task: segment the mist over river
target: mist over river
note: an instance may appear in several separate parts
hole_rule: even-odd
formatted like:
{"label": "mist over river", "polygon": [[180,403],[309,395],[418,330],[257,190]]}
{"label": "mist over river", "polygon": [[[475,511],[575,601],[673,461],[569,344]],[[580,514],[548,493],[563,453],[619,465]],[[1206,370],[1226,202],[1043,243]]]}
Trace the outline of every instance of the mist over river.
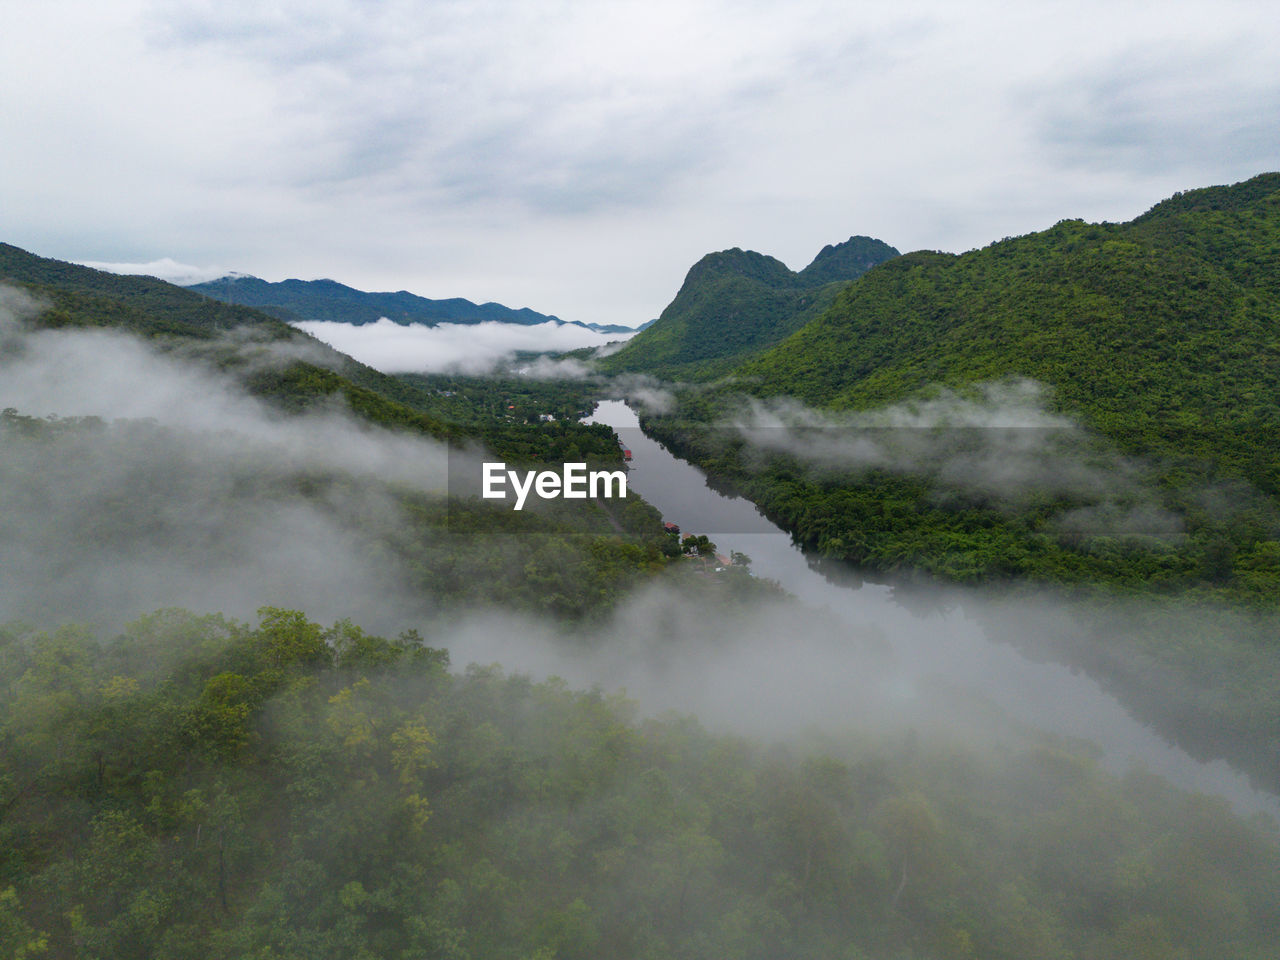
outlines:
{"label": "mist over river", "polygon": [[[1119,701],[1087,675],[1057,663],[1034,661],[1010,645],[990,640],[974,612],[984,601],[979,590],[948,590],[933,604],[903,604],[892,587],[856,580],[838,584],[817,571],[788,534],[769,522],[749,500],[720,494],[709,486],[703,473],[642,433],[636,413],[622,400],[601,401],[587,422],[609,424],[632,453],[628,485],[687,533],[708,535],[723,555],[732,550],[748,554],[754,574],[774,580],[809,606],[824,609],[858,632],[877,631],[886,638],[892,653],[891,670],[877,684],[883,700],[908,716],[912,710],[936,709],[921,691],[939,682],[982,698],[1018,724],[1094,744],[1112,771],[1147,770],[1182,788],[1223,798],[1241,815],[1267,814],[1280,823],[1280,798],[1252,787],[1247,777],[1223,761],[1201,762],[1134,718]],[[814,716],[830,717],[850,695],[850,674],[832,673],[819,690],[809,690]],[[780,638],[793,643],[792,659],[804,660],[804,624],[797,624],[794,637]],[[1035,631],[1037,615],[1027,617],[1025,629]]]}

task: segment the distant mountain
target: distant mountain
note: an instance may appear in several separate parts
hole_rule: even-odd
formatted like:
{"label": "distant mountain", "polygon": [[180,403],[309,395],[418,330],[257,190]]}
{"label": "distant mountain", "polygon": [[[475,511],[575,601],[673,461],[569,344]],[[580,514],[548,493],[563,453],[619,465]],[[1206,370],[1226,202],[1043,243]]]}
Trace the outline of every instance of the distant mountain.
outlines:
{"label": "distant mountain", "polygon": [[584,323],[577,321],[562,322],[572,325],[581,326],[599,333],[605,334],[620,333],[633,333],[644,329],[655,321],[651,320],[637,327],[631,327],[623,325],[611,324]]}
{"label": "distant mountain", "polygon": [[[539,313],[527,308],[513,309],[494,302],[479,304],[462,298],[430,299],[404,291],[375,293],[362,291],[328,279],[309,281],[290,279],[279,282],[269,282],[247,275],[238,274],[191,285],[189,289],[224,302],[254,307],[285,321],[318,320],[362,325],[375,322],[384,317],[401,324],[418,324],[433,326],[441,323],[464,324],[494,322],[534,325],[550,322],[565,324],[558,317]],[[631,332],[631,328],[572,321],[568,324],[606,333]]]}
{"label": "distant mountain", "polygon": [[656,321],[599,364],[607,372],[642,372],[693,379],[714,377],[784,339],[830,306],[843,285],[861,276],[871,267],[899,255],[893,247],[872,238],[856,236],[840,244],[825,247],[808,267],[797,273],[773,257],[737,248],[707,255],[692,267],[676,297]]}
{"label": "distant mountain", "polygon": [[[297,410],[340,394],[354,411],[375,421],[389,425],[412,426],[444,437],[451,431],[444,423],[423,414],[433,399],[406,382],[368,367],[275,317],[251,307],[225,303],[153,277],[120,275],[40,256],[9,244],[0,243],[0,281],[21,286],[48,306],[35,322],[42,327],[111,327],[146,337],[167,348],[198,350],[212,359],[222,358],[222,367],[245,374],[245,386],[252,392],[289,410]],[[250,341],[266,349],[277,347],[300,358],[278,369],[246,369],[242,348]]]}

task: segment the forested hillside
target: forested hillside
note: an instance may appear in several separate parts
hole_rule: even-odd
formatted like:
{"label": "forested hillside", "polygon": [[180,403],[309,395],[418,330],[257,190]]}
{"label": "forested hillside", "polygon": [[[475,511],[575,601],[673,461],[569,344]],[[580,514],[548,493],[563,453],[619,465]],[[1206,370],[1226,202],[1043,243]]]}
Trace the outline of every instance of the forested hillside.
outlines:
{"label": "forested hillside", "polygon": [[[249,392],[292,414],[321,409],[336,400],[370,423],[461,442],[471,438],[514,458],[564,462],[562,454],[577,449],[584,456],[618,459],[612,441],[570,420],[531,426],[525,423],[527,408],[517,417],[506,417],[508,401],[477,418],[471,405],[419,378],[388,376],[339,352],[277,318],[250,307],[228,304],[155,278],[122,276],[32,254],[11,245],[0,243],[0,280],[29,293],[35,302],[26,321],[38,329],[106,329],[144,336],[151,348],[178,359],[192,360],[229,377]],[[587,405],[580,390],[568,389],[568,404]]]}
{"label": "forested hillside", "polygon": [[253,957],[311,960],[402,957],[489,958],[867,958],[1270,958],[1280,931],[1280,847],[1216,803],[1177,794],[1152,777],[1109,775],[1076,746],[1016,737],[992,748],[910,731],[853,733],[792,749],[709,733],[688,716],[641,719],[627,700],[478,667],[451,673],[448,653],[414,632],[387,640],[342,621],[327,629],[294,611],[267,608],[254,626],[169,609],[143,618],[106,642],[73,627],[47,634],[11,626],[0,633],[0,945],[8,956],[216,960]]}
{"label": "forested hillside", "polygon": [[825,247],[812,263],[796,274],[775,258],[736,248],[705,256],[691,268],[677,296],[652,325],[635,336],[622,349],[598,362],[599,369],[611,373],[642,372],[670,378],[705,379],[724,373],[743,360],[778,342],[827,308],[842,285],[858,277],[877,264],[898,255],[896,249],[869,237],[853,237],[838,245]]}
{"label": "forested hillside", "polygon": [[[1145,613],[1117,631],[1108,616],[1063,636],[1050,655],[1087,667],[1144,717],[1180,742],[1201,744],[1207,755],[1229,755],[1271,784],[1276,767],[1277,602],[1280,594],[1280,292],[1280,174],[1266,174],[1243,183],[1178,194],[1128,224],[1070,222],[958,256],[920,251],[884,264],[843,290],[830,310],[772,350],[740,366],[727,386],[682,391],[678,410],[645,420],[654,435],[707,469],[715,483],[742,492],[816,554],[868,576],[903,583],[946,580],[985,585],[1017,599],[1047,589],[1120,609],[1126,597],[1141,597]],[[1025,629],[999,630],[1013,643],[1025,642]]]}
{"label": "forested hillside", "polygon": [[771,351],[737,370],[756,395],[787,395],[832,408],[866,408],[900,401],[927,389],[1024,376],[1051,387],[1054,407],[1071,413],[1130,452],[1201,459],[1274,495],[1280,482],[1280,306],[1280,174],[1266,174],[1235,186],[1195,190],[1165,201],[1131,223],[1104,225],[1065,220],[1048,231],[1003,241],[961,256],[917,252],[898,259],[843,292],[832,309]]}
{"label": "forested hillside", "polygon": [[[1103,763],[1092,744],[1034,732],[976,693],[903,660],[891,630],[806,607],[746,570],[690,562],[643,499],[555,502],[524,513],[457,494],[455,470],[483,454],[535,465],[575,459],[622,467],[613,431],[577,422],[594,399],[590,383],[381,375],[250,309],[214,303],[156,281],[102,275],[6,249],[9,286],[0,290],[0,641],[0,954],[13,957],[227,960],[706,958],[844,957],[850,960],[1198,957],[1269,958],[1280,935],[1280,844],[1274,825],[1140,771]],[[1148,691],[1182,719],[1213,715],[1251,763],[1275,742],[1272,656],[1225,633],[1211,661],[1191,642],[1168,656],[1134,641],[1098,643],[1098,656],[1150,665]],[[667,425],[685,445],[715,444],[707,461],[776,510],[794,504],[833,557],[850,515],[822,512],[862,500],[897,530],[956,511],[954,501],[890,500],[904,488],[812,476],[798,459],[757,460],[747,441],[684,425]],[[685,395],[685,408],[713,419],[753,401],[716,391]],[[1003,536],[1015,521],[979,502],[961,520]],[[741,269],[781,285],[785,266],[743,254]],[[1004,628],[1015,642],[1026,615],[1013,592]],[[1189,656],[1198,668],[1190,695],[1175,688]],[[1167,554],[1125,546],[1105,562]],[[1062,555],[1094,555],[1069,541]]]}
{"label": "forested hillside", "polygon": [[[5,326],[4,384],[0,502],[6,513],[30,518],[1,532],[16,562],[0,597],[23,616],[117,616],[144,605],[219,595],[244,596],[257,575],[266,599],[296,578],[304,595],[321,596],[342,580],[342,557],[353,552],[361,569],[376,565],[392,606],[424,614],[438,605],[494,604],[573,619],[601,616],[633,586],[660,573],[669,544],[656,512],[641,500],[562,502],[534,512],[449,496],[449,467],[483,451],[525,466],[578,460],[621,468],[621,455],[612,431],[567,417],[544,423],[510,387],[482,414],[464,394],[380,373],[253,309],[223,304],[155,279],[117,276],[5,248],[1,276],[24,295],[16,327]],[[292,539],[317,538],[334,557],[307,561],[303,550],[285,546]],[[145,416],[103,417],[97,408],[137,410]],[[554,408],[589,406],[578,391]],[[265,549],[285,555],[276,563],[253,553]],[[133,557],[133,567],[115,565],[120,556]],[[267,545],[272,530],[286,541]]]}
{"label": "forested hillside", "polygon": [[[736,368],[734,385],[716,392],[689,392],[679,414],[653,426],[749,495],[821,552],[880,569],[916,568],[964,580],[1023,577],[1060,582],[1097,582],[1165,591],[1198,588],[1272,604],[1280,581],[1280,443],[1280,282],[1274,267],[1280,248],[1280,175],[1268,174],[1236,186],[1194,191],[1171,199],[1129,224],[1063,222],[1046,231],[1000,242],[961,256],[916,252],[884,264],[844,290],[828,311],[767,353]],[[850,472],[815,474],[811,457],[775,459],[763,468],[736,430],[716,435],[707,424],[757,422],[745,395],[765,400],[777,425],[824,425],[818,447],[845,432],[910,423],[913,429],[991,425],[1028,427],[1021,440],[1039,446],[1040,472],[1069,476],[1079,457],[1103,458],[1093,485],[1025,484],[1014,498],[947,480],[947,464],[973,451],[937,445],[927,469],[885,458]],[[1048,441],[1047,425],[1082,428],[1077,447],[1064,458]],[[779,419],[770,399],[785,397],[826,413]],[[953,431],[946,443],[992,443],[999,435],[981,429],[964,441]],[[1066,521],[1083,510],[1112,516],[1081,528]],[[1147,507],[1169,516],[1127,523]]]}
{"label": "forested hillside", "polygon": [[289,326],[256,310],[225,304],[153,277],[123,276],[33,254],[7,243],[0,243],[0,280],[19,284],[39,295],[52,308],[44,317],[49,325],[86,325],[125,328],[146,336],[169,334],[209,338],[233,328],[250,328],[274,339],[289,336]]}

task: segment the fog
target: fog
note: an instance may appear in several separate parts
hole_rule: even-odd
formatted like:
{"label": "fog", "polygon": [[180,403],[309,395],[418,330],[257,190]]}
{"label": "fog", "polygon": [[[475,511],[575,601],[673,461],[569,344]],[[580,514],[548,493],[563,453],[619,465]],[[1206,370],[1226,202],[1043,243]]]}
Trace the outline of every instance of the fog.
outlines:
{"label": "fog", "polygon": [[[99,417],[103,426],[59,431],[53,440],[8,442],[0,464],[0,543],[7,574],[0,584],[0,620],[88,621],[111,627],[156,608],[174,605],[251,620],[260,605],[294,607],[323,622],[349,617],[370,629],[394,634],[438,615],[378,542],[404,522],[393,491],[444,492],[446,451],[433,442],[362,425],[338,407],[316,414],[284,418],[193,359],[158,352],[137,338],[109,331],[23,330],[11,314],[39,306],[16,300],[3,323],[4,353],[0,361],[0,405],[30,416]],[[623,604],[611,621],[569,641],[563,624],[496,609],[452,613],[447,633],[432,642],[450,647],[457,663],[498,661],[510,669],[634,692],[647,710],[679,709],[706,716],[719,726],[785,736],[836,716],[851,723],[888,710],[914,725],[926,721],[891,661],[884,639],[873,625],[851,634],[846,624],[788,601],[712,607],[673,588],[653,586]],[[311,484],[308,496],[299,494],[299,478]],[[666,395],[649,385],[651,403]]]}
{"label": "fog", "polygon": [[[390,489],[443,493],[448,475],[445,448],[422,438],[387,432],[359,422],[338,405],[309,415],[285,418],[196,360],[159,352],[135,337],[107,330],[24,330],[20,321],[40,304],[9,290],[0,319],[0,406],[29,417],[101,418],[97,429],[59,430],[54,442],[20,442],[10,436],[0,463],[0,540],[7,572],[0,584],[0,618],[87,619],[115,622],[159,606],[180,605],[245,617],[262,604],[298,606],[321,616],[344,616],[386,608],[378,594],[397,591],[397,570],[378,558],[377,537],[399,523]],[[315,352],[305,344],[264,345],[240,337],[238,347],[252,365],[279,363]],[[300,496],[301,482],[320,488],[319,494]]]}
{"label": "fog", "polygon": [[1183,532],[1180,519],[1159,506],[1149,464],[1123,454],[1074,419],[1049,410],[1049,388],[1030,380],[1014,379],[978,384],[972,396],[941,388],[928,398],[865,411],[821,411],[789,398],[745,399],[743,412],[727,425],[758,452],[786,454],[809,466],[815,476],[829,477],[880,470],[929,478],[938,498],[954,493],[981,498],[987,505],[1010,512],[1022,509],[1036,497],[1066,497],[1087,502],[1058,518],[1061,532],[1118,535],[1134,533],[1169,539]]}
{"label": "fog", "polygon": [[[1067,702],[1035,703],[1040,692],[1016,671],[996,673],[969,625],[951,616],[917,616],[884,599],[871,603],[847,590],[836,609],[821,595],[714,603],[703,593],[657,582],[625,599],[608,618],[581,629],[495,605],[445,610],[415,585],[384,541],[406,524],[401,493],[443,493],[446,452],[428,440],[362,425],[339,406],[303,416],[283,417],[195,358],[163,353],[125,334],[93,330],[29,330],[21,320],[40,306],[8,290],[0,323],[0,406],[30,417],[101,417],[102,425],[51,426],[52,437],[19,440],[7,434],[0,462],[0,550],[6,566],[0,585],[0,620],[24,619],[43,626],[78,620],[109,629],[156,608],[174,606],[250,619],[261,604],[298,608],[322,623],[348,617],[384,635],[421,626],[432,645],[450,648],[455,665],[489,661],[539,677],[561,675],[574,685],[627,690],[649,714],[670,709],[696,714],[715,729],[775,739],[799,737],[815,729],[908,730],[991,745],[1054,732],[1076,738],[1099,728],[1060,722],[1051,716]],[[999,607],[1008,635],[1032,634],[1056,615],[1048,596]],[[1207,773],[1209,789],[1230,796],[1244,810],[1270,809],[1215,768]],[[953,607],[953,596],[924,594],[922,606]],[[982,609],[982,595],[969,592],[964,601],[971,616]],[[986,669],[1001,689],[983,690],[976,679]],[[666,401],[660,385],[644,382],[654,404]],[[1110,710],[1101,723],[1124,723],[1123,711]],[[1135,752],[1151,749],[1151,736],[1132,747]],[[1127,611],[1113,620],[1118,630],[1133,614]]]}
{"label": "fog", "polygon": [[[1086,600],[1047,586],[960,587],[915,580],[907,572],[893,585],[866,582],[861,571],[804,554],[748,501],[710,489],[702,474],[638,431],[636,416],[618,404],[602,404],[595,417],[616,427],[634,452],[632,487],[688,533],[710,533],[721,553],[739,549],[752,557],[755,574],[777,580],[805,604],[805,613],[772,622],[763,610],[754,613],[776,639],[736,648],[727,677],[743,662],[758,662],[757,690],[793,704],[797,714],[815,723],[856,715],[859,700],[893,706],[910,693],[899,719],[918,719],[924,725],[942,702],[945,720],[933,729],[964,730],[974,712],[986,718],[979,739],[1008,737],[1014,729],[1049,732],[1094,744],[1118,772],[1131,764],[1159,771],[1181,786],[1231,798],[1239,810],[1280,816],[1272,742],[1256,728],[1214,727],[1236,720],[1237,711],[1222,704],[1280,697],[1280,676],[1269,638],[1275,634],[1277,619],[1246,608],[1100,596]],[[739,722],[753,723],[762,700],[741,687]],[[1221,760],[1244,764],[1264,794]],[[1230,677],[1251,677],[1252,691],[1233,690]],[[848,688],[850,702],[841,704],[825,692]],[[858,644],[887,656],[867,658]],[[691,690],[712,679],[689,679]],[[738,637],[757,636],[749,625]],[[882,720],[892,712],[871,711]],[[764,662],[780,649],[776,662]]]}
{"label": "fog", "polygon": [[626,338],[627,334],[601,334],[580,326],[550,322],[526,325],[489,321],[476,324],[398,324],[385,317],[371,324],[357,325],[326,321],[301,321],[294,326],[362,362],[388,373],[415,372],[420,373],[453,372],[482,375],[511,362],[517,352],[567,351],[585,347],[595,347]]}

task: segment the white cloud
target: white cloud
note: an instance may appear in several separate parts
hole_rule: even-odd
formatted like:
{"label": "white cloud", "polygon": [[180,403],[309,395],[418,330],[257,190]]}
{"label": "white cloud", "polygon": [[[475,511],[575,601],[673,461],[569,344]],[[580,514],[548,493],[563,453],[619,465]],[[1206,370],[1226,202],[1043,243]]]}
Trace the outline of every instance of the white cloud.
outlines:
{"label": "white cloud", "polygon": [[[604,335],[576,326],[551,322],[534,325],[487,322],[476,324],[402,325],[382,317],[376,323],[360,325],[323,321],[304,321],[294,325],[320,340],[366,364],[387,373],[457,371],[467,373],[484,373],[511,358],[516,351],[566,351],[582,347],[596,346],[625,335]],[[538,374],[545,374],[544,368],[539,367]]]}
{"label": "white cloud", "polygon": [[1178,189],[1239,180],[1275,165],[1280,137],[1273,119],[1280,92],[1272,53],[1280,44],[1280,24],[1263,3],[1181,2],[1159,8],[1126,2],[832,4],[810,0],[785,5],[712,0],[575,4],[502,0],[468,3],[355,2],[209,3],[171,0],[55,1],[26,8],[0,35],[0,111],[20,148],[0,154],[0,193],[9,241],[63,259],[146,262],[164,254],[193,263],[232,263],[263,278],[330,276],[355,286],[523,304],[573,320],[635,324],[658,314],[691,264],[710,250],[750,246],[800,267],[824,245],[856,233],[878,236],[898,247],[961,250],[1072,218],[1125,220]]}
{"label": "white cloud", "polygon": [[155,277],[179,285],[190,285],[220,278],[228,275],[232,272],[220,267],[201,267],[178,263],[170,258],[167,257],[145,263],[117,263],[90,261],[81,261],[82,265],[95,269],[117,274],[147,276]]}

